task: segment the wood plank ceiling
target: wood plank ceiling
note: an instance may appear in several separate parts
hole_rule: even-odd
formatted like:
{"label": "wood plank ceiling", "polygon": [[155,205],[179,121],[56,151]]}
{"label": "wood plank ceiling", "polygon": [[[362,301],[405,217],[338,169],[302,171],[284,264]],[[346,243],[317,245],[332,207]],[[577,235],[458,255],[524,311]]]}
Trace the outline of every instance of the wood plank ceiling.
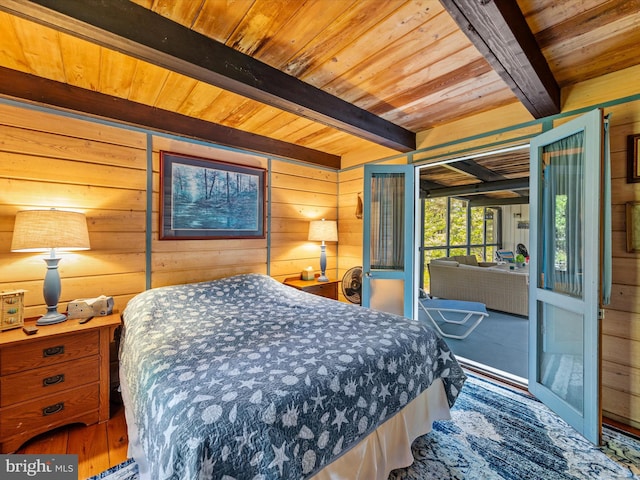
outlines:
{"label": "wood plank ceiling", "polygon": [[521,102],[535,119],[560,111],[560,88],[640,63],[636,45],[640,44],[640,0],[492,0],[305,0],[3,0],[0,5],[0,95],[39,102],[242,148],[337,168],[343,157],[373,159],[415,149],[415,133],[507,104]]}

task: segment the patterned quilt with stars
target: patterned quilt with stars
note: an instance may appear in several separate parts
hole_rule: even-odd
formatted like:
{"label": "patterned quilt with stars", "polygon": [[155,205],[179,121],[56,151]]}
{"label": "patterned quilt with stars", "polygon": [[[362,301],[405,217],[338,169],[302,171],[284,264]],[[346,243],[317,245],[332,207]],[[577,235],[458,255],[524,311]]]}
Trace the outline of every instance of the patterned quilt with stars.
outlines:
{"label": "patterned quilt with stars", "polygon": [[130,301],[124,313],[124,328],[120,349],[120,376],[127,393],[125,407],[130,418],[135,418],[134,430],[149,467],[149,477],[155,479],[301,479],[309,477],[340,456],[406,405],[438,378],[442,378],[451,407],[466,377],[446,344],[427,325],[401,317],[335,301],[293,289],[265,275],[247,274],[209,282],[158,288],[143,292]]}

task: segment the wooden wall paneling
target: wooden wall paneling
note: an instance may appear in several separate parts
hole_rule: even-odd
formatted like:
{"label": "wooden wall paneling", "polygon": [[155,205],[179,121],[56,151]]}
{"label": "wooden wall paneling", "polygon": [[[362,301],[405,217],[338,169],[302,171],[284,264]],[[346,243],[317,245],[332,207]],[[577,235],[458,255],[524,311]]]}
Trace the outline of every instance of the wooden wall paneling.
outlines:
{"label": "wooden wall paneling", "polygon": [[[8,126],[4,126],[1,133],[3,151],[14,154],[17,163],[20,155],[51,160],[83,162],[83,166],[76,164],[64,170],[78,170],[78,175],[87,175],[81,168],[95,168],[95,180],[107,181],[116,177],[124,167],[129,170],[134,168],[143,169],[145,165],[139,161],[144,158],[142,151],[116,145],[84,139],[65,137],[60,135],[40,132]],[[49,180],[56,180],[47,176],[60,167],[54,164],[50,167],[50,171],[42,170],[47,166],[42,162],[29,169],[43,175]],[[106,167],[110,167],[113,171],[109,171]],[[64,172],[70,174],[75,172]],[[105,167],[100,171],[101,166]]]}
{"label": "wooden wall paneling", "polygon": [[143,170],[134,170],[130,168],[79,161],[70,162],[66,160],[14,153],[3,153],[3,172],[10,176],[37,181],[42,180],[48,182],[53,182],[57,181],[61,183],[86,185],[89,178],[94,187],[112,187],[115,178],[122,183],[117,186],[126,189],[145,190],[146,175]]}
{"label": "wooden wall paneling", "polygon": [[634,262],[629,258],[621,257],[617,255],[618,251],[613,251],[614,255],[612,259],[612,271],[613,283],[625,285],[632,285],[636,286],[640,285],[640,263]]}
{"label": "wooden wall paneling", "polygon": [[[638,85],[637,80],[640,76],[640,65],[636,65],[628,68],[572,85],[567,86],[562,89],[563,111],[571,111],[597,104],[607,102],[613,99],[622,98],[638,94]],[[633,105],[633,109],[638,112],[637,107]]]}
{"label": "wooden wall paneling", "polygon": [[18,210],[33,208],[68,208],[84,212],[87,217],[91,248],[88,252],[61,254],[60,270],[62,286],[59,308],[62,312],[70,300],[107,294],[116,297],[116,306],[144,289],[144,224],[146,177],[145,135],[139,132],[117,127],[100,122],[84,120],[79,117],[28,106],[21,107],[11,103],[0,103],[0,191],[10,191],[10,196],[0,193],[1,243],[0,255],[1,289],[25,288],[26,317],[36,316],[44,312],[42,286],[46,268],[42,254],[16,253],[9,252],[15,214]]}
{"label": "wooden wall paneling", "polygon": [[[152,272],[173,272],[178,276],[183,271],[207,270],[211,267],[238,266],[246,265],[250,266],[266,263],[266,252],[263,247],[256,249],[242,248],[243,239],[238,239],[236,249],[220,248],[205,250],[195,250],[191,239],[182,241],[185,245],[184,249],[178,252],[154,252],[152,259]],[[207,242],[214,243],[218,240],[207,240]]]}
{"label": "wooden wall paneling", "polygon": [[602,362],[603,386],[633,395],[635,397],[640,397],[640,369],[633,368],[626,365],[622,365],[618,363],[605,360]]}
{"label": "wooden wall paneling", "polygon": [[364,201],[364,186],[363,184],[364,168],[354,168],[339,173],[340,184],[338,202],[339,200],[339,235],[340,239],[338,253],[340,267],[338,277],[341,279],[349,268],[362,265],[363,231],[363,220],[355,217],[358,194],[360,194],[360,198]]}
{"label": "wooden wall paneling", "polygon": [[[604,335],[632,340],[640,343],[640,313],[634,313],[608,309],[606,313],[605,318],[602,323],[602,331]],[[640,368],[640,366],[635,367]]]}
{"label": "wooden wall paneling", "polygon": [[640,303],[637,299],[640,285],[640,265],[637,254],[626,252],[626,233],[625,202],[640,198],[640,184],[628,184],[626,180],[627,164],[627,136],[640,128],[640,101],[634,101],[603,109],[605,114],[610,114],[610,144],[612,187],[611,207],[612,211],[612,290],[611,303],[605,306],[605,316],[602,322],[602,405],[604,415],[636,427],[640,426],[640,391],[637,386],[640,375]]}
{"label": "wooden wall paneling", "polygon": [[602,408],[605,416],[606,416],[635,428],[640,428],[640,421],[637,420],[640,418],[640,397],[605,386],[602,386]]}
{"label": "wooden wall paneling", "polygon": [[640,365],[640,342],[624,338],[609,336],[611,335],[602,335],[602,356],[603,360],[633,368],[635,370],[640,371],[640,369],[631,366]]}
{"label": "wooden wall paneling", "polygon": [[[116,309],[121,312],[132,297],[145,290],[145,277],[144,272],[138,273],[129,273],[100,276],[66,277],[61,273],[62,292],[59,304],[59,312],[65,311],[69,301],[79,298],[95,297],[103,294],[113,296]],[[19,288],[27,290],[25,294],[25,318],[34,317],[44,314],[46,310],[42,297],[42,286],[46,267],[43,260],[42,279],[27,281],[15,281],[10,284],[10,289]],[[0,289],[7,289],[4,285],[0,284]]]}
{"label": "wooden wall paneling", "polygon": [[[444,146],[428,152],[425,156],[445,155],[450,151],[457,151],[464,148],[484,148],[488,145],[497,142],[502,142],[509,139],[538,133],[542,131],[540,125],[534,125],[485,136],[460,144],[446,145],[451,142],[456,142],[462,139],[510,128],[533,120],[531,114],[519,103],[514,103],[506,106],[476,115],[468,116],[450,124],[442,125],[417,133],[418,150],[430,147]],[[414,155],[414,161],[418,161],[421,157]]]}
{"label": "wooden wall paneling", "polygon": [[[299,275],[304,268],[311,266],[319,273],[320,244],[316,242],[308,242],[309,221],[319,219],[338,220],[337,186],[338,174],[334,171],[274,159],[271,164],[272,170],[270,175],[271,181],[271,275],[279,280],[283,280],[288,277]],[[337,270],[337,244],[331,242],[327,244],[327,275],[332,278],[336,278]]]}
{"label": "wooden wall paneling", "polygon": [[[0,103],[0,125],[12,126],[39,132],[46,132],[63,136],[68,135],[71,130],[75,137],[100,142],[117,146],[125,146],[140,150],[146,150],[146,134],[137,131],[79,118],[75,116],[62,113],[58,114],[25,105],[21,106]],[[138,168],[145,168],[142,163]]]}

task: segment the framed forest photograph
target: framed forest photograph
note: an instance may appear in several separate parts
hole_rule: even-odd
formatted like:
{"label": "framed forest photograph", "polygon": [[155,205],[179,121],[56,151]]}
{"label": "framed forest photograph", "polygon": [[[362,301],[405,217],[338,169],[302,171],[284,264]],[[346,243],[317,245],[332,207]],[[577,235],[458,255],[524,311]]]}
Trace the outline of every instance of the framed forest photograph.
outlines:
{"label": "framed forest photograph", "polygon": [[265,238],[265,170],[263,169],[169,152],[160,151],[160,240],[174,239]]}

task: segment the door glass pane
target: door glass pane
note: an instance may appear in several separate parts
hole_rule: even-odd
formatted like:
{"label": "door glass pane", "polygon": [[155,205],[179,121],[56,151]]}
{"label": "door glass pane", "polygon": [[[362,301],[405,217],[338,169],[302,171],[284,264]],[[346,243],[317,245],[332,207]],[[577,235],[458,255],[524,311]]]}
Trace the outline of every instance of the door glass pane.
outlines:
{"label": "door glass pane", "polygon": [[582,299],[583,291],[584,238],[583,228],[585,203],[583,178],[584,152],[584,131],[575,134],[543,147],[541,167],[542,171],[542,205],[539,222],[541,235],[537,280],[538,287]]}
{"label": "door glass pane", "polygon": [[402,173],[373,173],[371,180],[370,264],[372,269],[384,269],[403,270],[404,264],[404,188],[405,178]]}
{"label": "door glass pane", "polygon": [[399,315],[403,315],[404,309],[403,296],[404,298],[404,281],[401,279],[380,279],[372,278],[370,281],[370,307],[375,310],[382,311]]}
{"label": "door glass pane", "polygon": [[543,303],[538,301],[538,347],[539,375],[538,382],[545,386],[582,414],[583,410],[584,368],[583,344],[584,338],[583,315],[568,311],[559,307]]}

